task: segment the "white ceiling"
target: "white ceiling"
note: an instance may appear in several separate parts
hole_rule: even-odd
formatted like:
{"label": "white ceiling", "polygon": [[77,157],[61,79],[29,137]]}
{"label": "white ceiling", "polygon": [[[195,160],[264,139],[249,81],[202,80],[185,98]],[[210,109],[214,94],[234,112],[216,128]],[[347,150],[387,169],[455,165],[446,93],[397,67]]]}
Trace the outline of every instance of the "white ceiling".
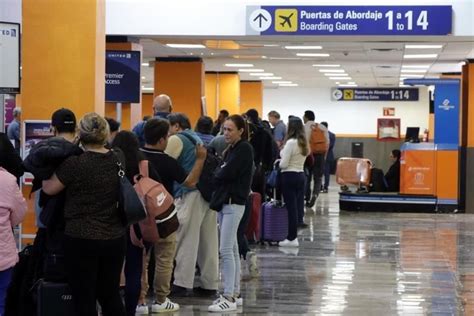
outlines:
{"label": "white ceiling", "polygon": [[[156,57],[179,56],[197,56],[203,58],[206,71],[235,71],[239,68],[230,68],[225,66],[226,63],[252,63],[254,67],[272,73],[286,81],[291,81],[301,87],[332,87],[336,85],[336,80],[330,80],[312,64],[338,64],[353,79],[337,81],[343,83],[349,81],[355,82],[359,87],[399,86],[402,65],[429,65],[428,71],[423,76],[432,78],[444,73],[461,72],[461,61],[474,58],[474,37],[427,37],[417,41],[409,37],[386,38],[382,37],[360,37],[356,40],[352,37],[320,37],[316,38],[304,37],[269,37],[207,38],[183,37],[175,38],[165,37],[159,38],[141,37],[140,42],[143,46],[143,62],[151,61],[149,67],[142,67],[143,87],[153,87],[153,62]],[[239,49],[217,49],[213,48],[195,49],[179,49],[167,47],[164,43],[182,43],[205,44],[207,40],[233,41],[239,45]],[[290,50],[283,47],[287,45],[317,45],[322,46],[321,50]],[[405,44],[440,44],[442,48],[432,49],[406,49]],[[404,54],[437,54],[437,58],[425,59],[404,59]],[[296,53],[329,53],[330,57],[297,57]],[[247,73],[240,73],[241,80],[258,80],[259,77],[251,76]],[[277,88],[278,84],[273,84],[271,80],[264,80],[265,88]]]}

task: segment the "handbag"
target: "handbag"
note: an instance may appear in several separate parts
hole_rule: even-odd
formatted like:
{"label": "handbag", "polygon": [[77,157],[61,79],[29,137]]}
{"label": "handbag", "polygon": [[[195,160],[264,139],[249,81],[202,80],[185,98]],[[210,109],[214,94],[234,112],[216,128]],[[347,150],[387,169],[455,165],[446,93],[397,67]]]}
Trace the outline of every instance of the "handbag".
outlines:
{"label": "handbag", "polygon": [[217,187],[217,188],[212,194],[209,204],[210,209],[219,212],[223,209],[224,204],[230,204],[230,185],[221,185]]}
{"label": "handbag", "polygon": [[147,214],[145,207],[134,188],[130,182],[125,176],[125,172],[119,159],[118,158],[116,153],[114,152],[115,157],[118,168],[119,184],[118,209],[121,216],[122,217],[122,221],[126,226],[134,224],[146,218]]}

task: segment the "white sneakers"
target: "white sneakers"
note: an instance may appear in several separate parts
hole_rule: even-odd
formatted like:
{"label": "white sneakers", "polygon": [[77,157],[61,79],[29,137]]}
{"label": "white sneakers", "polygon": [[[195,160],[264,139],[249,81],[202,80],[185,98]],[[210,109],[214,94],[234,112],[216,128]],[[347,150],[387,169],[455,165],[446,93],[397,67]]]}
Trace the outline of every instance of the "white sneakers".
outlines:
{"label": "white sneakers", "polygon": [[291,241],[287,239],[278,243],[279,247],[299,247],[299,243],[297,238],[295,238],[295,239]]}
{"label": "white sneakers", "polygon": [[218,299],[213,302],[213,304],[208,307],[208,311],[211,312],[219,312],[219,313],[232,311],[236,311],[237,309],[237,303],[229,300],[225,297],[221,295]]}
{"label": "white sneakers", "polygon": [[167,298],[166,298],[165,302],[161,304],[156,301],[153,304],[151,309],[152,313],[162,313],[169,312],[178,311],[180,308],[179,304],[175,303],[174,303]]}
{"label": "white sneakers", "polygon": [[149,310],[147,305],[145,304],[141,304],[137,306],[136,310],[135,315],[147,315],[149,314]]}
{"label": "white sneakers", "polygon": [[[162,313],[178,311],[180,308],[179,304],[175,303],[174,303],[167,298],[166,298],[165,302],[161,304],[156,301],[152,304],[151,309],[151,313]],[[146,304],[142,304],[137,306],[136,310],[135,315],[147,315],[149,314],[149,310],[147,305]]]}

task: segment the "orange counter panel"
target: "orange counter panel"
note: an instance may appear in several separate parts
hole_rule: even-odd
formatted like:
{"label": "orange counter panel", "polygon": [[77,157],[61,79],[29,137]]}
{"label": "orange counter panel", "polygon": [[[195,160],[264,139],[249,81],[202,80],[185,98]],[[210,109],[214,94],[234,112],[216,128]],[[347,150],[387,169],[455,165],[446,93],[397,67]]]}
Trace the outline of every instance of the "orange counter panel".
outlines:
{"label": "orange counter panel", "polygon": [[436,174],[437,170],[436,165],[436,155],[434,151],[427,150],[425,151],[406,151],[402,153],[400,185],[400,193],[405,194],[432,195],[436,195]]}
{"label": "orange counter panel", "polygon": [[458,151],[436,151],[437,161],[437,182],[436,195],[438,199],[458,199],[459,167],[458,165],[459,157]]}

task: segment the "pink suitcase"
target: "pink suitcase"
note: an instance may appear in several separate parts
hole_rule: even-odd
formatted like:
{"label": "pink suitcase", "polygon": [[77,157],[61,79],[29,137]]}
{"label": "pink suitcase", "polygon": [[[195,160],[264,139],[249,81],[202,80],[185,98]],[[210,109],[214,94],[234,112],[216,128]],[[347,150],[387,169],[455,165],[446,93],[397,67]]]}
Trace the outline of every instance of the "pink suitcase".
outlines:
{"label": "pink suitcase", "polygon": [[336,173],[336,181],[339,185],[343,186],[354,185],[361,187],[362,186],[369,186],[370,182],[371,166],[373,165],[369,159],[359,158],[355,158],[343,157],[338,159]]}

